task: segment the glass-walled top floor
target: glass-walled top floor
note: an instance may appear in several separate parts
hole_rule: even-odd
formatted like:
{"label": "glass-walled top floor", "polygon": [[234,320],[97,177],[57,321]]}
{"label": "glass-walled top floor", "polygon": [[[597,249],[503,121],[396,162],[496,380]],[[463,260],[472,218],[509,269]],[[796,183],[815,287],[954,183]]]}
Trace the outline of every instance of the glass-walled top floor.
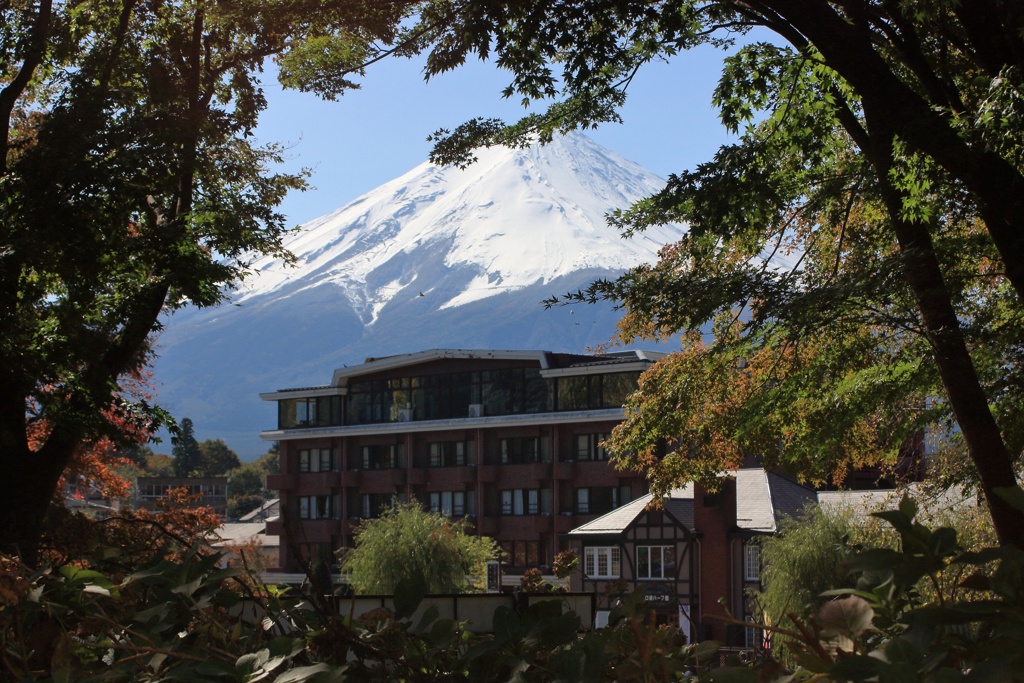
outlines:
{"label": "glass-walled top floor", "polygon": [[509,415],[622,407],[627,396],[637,387],[639,372],[632,372],[544,378],[536,368],[507,368],[492,370],[402,377],[351,382],[346,395],[283,399],[278,402],[279,411],[278,428],[284,429]]}

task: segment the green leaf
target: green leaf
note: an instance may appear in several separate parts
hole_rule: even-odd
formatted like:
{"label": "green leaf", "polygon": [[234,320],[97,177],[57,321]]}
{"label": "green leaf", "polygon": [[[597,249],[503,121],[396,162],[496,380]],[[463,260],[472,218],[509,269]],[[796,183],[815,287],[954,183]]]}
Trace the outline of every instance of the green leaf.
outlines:
{"label": "green leaf", "polygon": [[755,683],[759,680],[759,675],[757,671],[749,667],[729,666],[724,666],[712,670],[709,674],[710,679],[715,683]]}
{"label": "green leaf", "polygon": [[869,602],[858,596],[852,596],[847,598],[827,602],[821,608],[818,614],[818,618],[821,625],[823,634],[830,634],[845,635],[855,639],[871,628],[875,612]]}
{"label": "green leaf", "polygon": [[62,633],[58,639],[53,651],[50,662],[51,670],[51,675],[55,683],[71,683],[74,679],[72,675],[73,666],[76,659],[74,655],[74,645],[71,638],[68,634]]}
{"label": "green leaf", "polygon": [[504,641],[518,641],[523,634],[521,632],[521,620],[514,610],[504,605],[499,605],[496,609],[493,616],[493,627],[495,638]]}
{"label": "green leaf", "polygon": [[1012,653],[988,658],[975,664],[967,674],[965,679],[969,683],[1003,683],[1010,681],[1019,680],[1020,672],[1019,651]]}
{"label": "green leaf", "polygon": [[[901,510],[891,510],[875,512],[871,516],[885,520],[898,531],[901,535],[908,536],[913,535],[913,520],[912,516],[908,516],[902,508],[904,503],[901,503]],[[904,501],[908,500],[905,497]]]}
{"label": "green leaf", "polygon": [[882,674],[887,667],[886,663],[877,658],[859,655],[854,655],[840,660],[828,671],[830,678],[837,680],[862,681],[874,678]]}
{"label": "green leaf", "polygon": [[299,667],[286,671],[280,676],[274,679],[275,683],[303,683],[313,681],[318,681],[327,674],[332,672],[331,667],[324,663],[319,663],[314,665]]}
{"label": "green leaf", "polygon": [[917,665],[922,661],[924,654],[918,646],[908,638],[898,637],[891,640],[885,644],[884,649],[886,659],[890,662],[895,663],[902,662]]}
{"label": "green leaf", "polygon": [[1018,510],[1024,511],[1024,490],[1019,486],[1011,487],[996,487],[992,489],[998,496],[1009,503]]}
{"label": "green leaf", "polygon": [[879,570],[884,571],[893,569],[901,563],[903,559],[902,553],[888,548],[872,548],[858,554],[851,558],[840,563],[837,571],[844,575],[848,575],[854,572]]}
{"label": "green leaf", "polygon": [[421,618],[415,628],[415,633],[425,633],[431,625],[439,619],[439,610],[437,605],[430,605],[424,612]]}
{"label": "green leaf", "polygon": [[397,583],[393,597],[395,608],[395,617],[400,620],[411,618],[427,594],[427,585],[423,577],[417,574],[401,580]]}

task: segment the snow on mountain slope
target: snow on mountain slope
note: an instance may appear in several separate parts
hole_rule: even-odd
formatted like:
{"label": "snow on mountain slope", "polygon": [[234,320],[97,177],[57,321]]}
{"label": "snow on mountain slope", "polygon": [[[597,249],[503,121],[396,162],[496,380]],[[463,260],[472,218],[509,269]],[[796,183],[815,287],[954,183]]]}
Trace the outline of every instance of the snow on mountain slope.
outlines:
{"label": "snow on mountain slope", "polygon": [[297,267],[288,267],[279,259],[263,258],[253,262],[255,273],[222,307],[178,312],[166,320],[154,368],[159,402],[177,417],[192,417],[198,438],[223,438],[246,459],[266,450],[258,431],[275,427],[274,405],[259,401],[259,392],[326,383],[335,367],[376,356],[435,348],[541,348],[560,351],[579,351],[609,342],[620,314],[609,305],[543,308],[542,299],[584,287],[598,277],[614,277],[629,267],[656,259],[658,249],[681,235],[680,226],[656,227],[626,241],[606,223],[605,215],[663,187],[665,181],[576,133],[544,145],[516,151],[499,147],[478,152],[479,161],[464,170],[425,164],[304,226],[285,245],[297,257]]}
{"label": "snow on mountain slope", "polygon": [[[606,224],[605,215],[663,187],[664,181],[577,133],[523,151],[497,147],[480,151],[478,161],[465,170],[426,163],[324,217],[311,221],[287,245],[303,265],[298,269],[287,269],[279,259],[263,259],[253,264],[257,274],[234,299],[238,303],[269,295],[286,296],[330,282],[341,287],[366,325],[375,322],[387,302],[403,293],[416,296],[436,285],[423,278],[427,265],[442,265],[446,270],[470,275],[457,292],[437,305],[442,309],[549,281],[569,273],[594,267],[621,270],[655,258],[658,247],[678,237],[679,228],[658,228],[631,240],[623,240]],[[428,264],[409,255],[432,253],[442,262]]]}

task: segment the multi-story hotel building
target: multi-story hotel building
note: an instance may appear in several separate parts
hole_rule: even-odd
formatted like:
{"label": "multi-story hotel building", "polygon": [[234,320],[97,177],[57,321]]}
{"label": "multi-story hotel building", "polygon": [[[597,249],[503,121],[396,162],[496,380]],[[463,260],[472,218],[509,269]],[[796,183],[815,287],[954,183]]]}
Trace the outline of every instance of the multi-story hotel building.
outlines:
{"label": "multi-story hotel building", "polygon": [[333,564],[337,549],[352,545],[352,532],[361,520],[374,517],[394,501],[414,499],[433,510],[454,517],[468,517],[477,533],[495,538],[503,548],[506,573],[517,574],[531,567],[546,568],[565,542],[561,535],[648,492],[642,474],[615,470],[599,443],[623,417],[623,401],[635,389],[639,375],[662,354],[630,351],[590,355],[529,351],[473,350],[430,350],[410,354],[368,359],[361,365],[335,370],[330,385],[263,393],[260,398],[278,403],[278,426],[260,435],[280,444],[281,473],[268,477],[268,487],[280,493],[282,516],[269,524],[267,533],[281,535],[280,570],[299,571],[304,559],[319,556]]}

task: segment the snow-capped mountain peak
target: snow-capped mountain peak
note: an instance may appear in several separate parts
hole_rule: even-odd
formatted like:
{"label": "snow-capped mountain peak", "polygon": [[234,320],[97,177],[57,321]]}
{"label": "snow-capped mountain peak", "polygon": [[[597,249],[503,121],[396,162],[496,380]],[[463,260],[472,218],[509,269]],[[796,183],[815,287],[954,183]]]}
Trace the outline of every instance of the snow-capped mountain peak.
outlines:
{"label": "snow-capped mountain peak", "polygon": [[607,223],[604,216],[662,188],[665,181],[576,133],[530,149],[495,148],[478,152],[479,161],[464,170],[424,164],[300,228],[285,244],[298,260],[293,268],[271,257],[254,261],[255,274],[231,297],[232,304],[212,309],[181,311],[166,319],[155,370],[159,403],[177,417],[192,417],[200,438],[224,438],[245,457],[261,453],[258,432],[275,426],[274,406],[258,400],[259,393],[287,387],[319,385],[329,380],[332,370],[365,358],[435,348],[522,348],[577,352],[608,343],[621,313],[609,304],[544,309],[542,299],[584,287],[598,277],[614,277],[637,263],[656,261],[657,249],[680,238],[680,226],[652,228],[626,241]]}
{"label": "snow-capped mountain peak", "polygon": [[[305,225],[286,245],[302,265],[288,269],[279,259],[263,259],[253,264],[257,273],[233,299],[238,303],[270,295],[285,296],[329,283],[341,288],[365,324],[373,324],[390,301],[397,298],[436,294],[431,306],[441,310],[550,281],[570,273],[596,268],[620,271],[655,258],[658,247],[679,237],[678,227],[657,228],[631,240],[622,240],[606,222],[605,215],[661,188],[665,181],[578,134],[570,134],[545,145],[521,149],[493,148],[480,151],[478,161],[464,170],[425,163],[331,213]],[[461,283],[438,292],[433,281],[442,274]]]}

